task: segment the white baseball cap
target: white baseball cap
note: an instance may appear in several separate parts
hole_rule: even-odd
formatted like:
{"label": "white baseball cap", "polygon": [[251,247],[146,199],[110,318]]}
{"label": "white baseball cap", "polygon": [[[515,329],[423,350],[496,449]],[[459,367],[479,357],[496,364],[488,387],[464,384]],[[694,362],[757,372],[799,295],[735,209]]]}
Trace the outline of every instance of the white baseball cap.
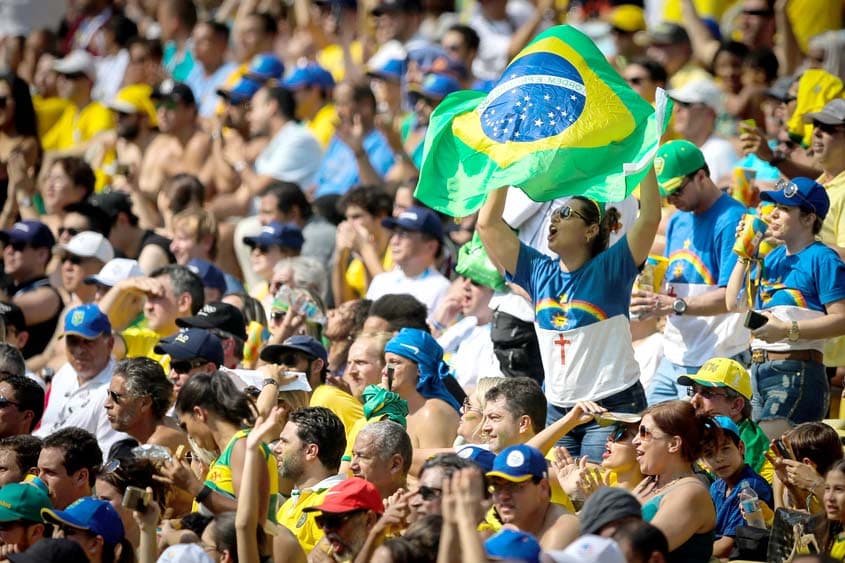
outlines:
{"label": "white baseball cap", "polygon": [[84,283],[89,284],[98,284],[111,287],[126,279],[143,276],[144,274],[136,260],[124,258],[114,258],[105,264],[98,274],[92,276],[88,276],[84,279]]}
{"label": "white baseball cap", "polygon": [[611,539],[593,535],[585,535],[578,538],[563,551],[549,551],[544,553],[556,563],[626,563],[626,559],[617,542]]}
{"label": "white baseball cap", "polygon": [[101,234],[91,231],[83,231],[74,236],[67,244],[57,245],[54,249],[78,256],[91,258],[95,258],[104,263],[108,262],[114,258],[114,250],[108,239]]}
{"label": "white baseball cap", "polygon": [[708,79],[701,79],[689,82],[680,88],[668,91],[668,96],[677,102],[689,104],[701,104],[711,108],[716,114],[720,113],[722,106],[722,99],[723,95],[716,83]]}
{"label": "white baseball cap", "polygon": [[86,51],[80,49],[73,51],[66,56],[53,62],[52,69],[61,74],[69,74],[82,73],[95,82],[97,75],[96,68],[96,64],[93,56]]}

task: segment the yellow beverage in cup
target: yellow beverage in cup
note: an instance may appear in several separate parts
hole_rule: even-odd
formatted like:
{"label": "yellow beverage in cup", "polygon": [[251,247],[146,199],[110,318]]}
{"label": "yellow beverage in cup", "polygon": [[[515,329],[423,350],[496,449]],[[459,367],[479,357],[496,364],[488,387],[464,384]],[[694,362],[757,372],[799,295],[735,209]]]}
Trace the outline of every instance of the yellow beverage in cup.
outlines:
{"label": "yellow beverage in cup", "polygon": [[743,228],[733,247],[734,252],[740,257],[748,259],[757,259],[759,256],[759,248],[768,226],[766,222],[756,215],[750,214],[744,214],[742,220],[743,224]]}
{"label": "yellow beverage in cup", "polygon": [[758,191],[754,183],[756,176],[756,170],[748,168],[737,167],[733,169],[733,176],[732,197],[747,207],[752,207],[756,204],[758,197]]}

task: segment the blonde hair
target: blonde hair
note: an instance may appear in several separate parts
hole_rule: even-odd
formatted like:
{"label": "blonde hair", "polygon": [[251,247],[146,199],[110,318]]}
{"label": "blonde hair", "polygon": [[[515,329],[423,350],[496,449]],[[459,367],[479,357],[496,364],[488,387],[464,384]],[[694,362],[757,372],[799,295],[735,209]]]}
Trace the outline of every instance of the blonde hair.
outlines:
{"label": "blonde hair", "polygon": [[207,237],[211,237],[212,243],[209,249],[209,254],[210,258],[215,259],[217,254],[217,247],[219,234],[217,221],[211,213],[201,208],[189,208],[173,216],[171,224],[173,232],[181,226],[185,228],[188,232],[196,241],[200,242]]}
{"label": "blonde hair", "polygon": [[475,389],[475,397],[482,411],[486,404],[485,396],[489,390],[497,385],[502,381],[503,377],[484,377],[478,379]]}
{"label": "blonde hair", "polygon": [[286,402],[289,406],[290,412],[309,406],[310,398],[308,392],[301,390],[291,390],[287,391],[279,391],[277,402]]}

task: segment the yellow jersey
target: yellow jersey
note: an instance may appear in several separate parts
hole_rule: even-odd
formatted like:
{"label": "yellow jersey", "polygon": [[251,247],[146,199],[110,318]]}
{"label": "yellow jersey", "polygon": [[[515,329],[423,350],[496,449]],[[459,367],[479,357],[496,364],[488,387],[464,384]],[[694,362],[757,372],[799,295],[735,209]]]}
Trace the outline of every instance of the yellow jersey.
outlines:
{"label": "yellow jersey", "polygon": [[343,476],[333,475],[324,479],[309,489],[293,490],[290,498],[285,501],[280,508],[277,515],[277,522],[287,528],[296,536],[306,555],[311,551],[324,535],[322,530],[318,528],[314,520],[314,512],[304,512],[304,509],[320,505],[331,488],[343,480]]}
{"label": "yellow jersey", "polygon": [[81,110],[71,103],[67,105],[55,124],[41,139],[44,150],[66,150],[89,140],[98,133],[111,129],[115,127],[113,113],[100,102],[91,102]]}

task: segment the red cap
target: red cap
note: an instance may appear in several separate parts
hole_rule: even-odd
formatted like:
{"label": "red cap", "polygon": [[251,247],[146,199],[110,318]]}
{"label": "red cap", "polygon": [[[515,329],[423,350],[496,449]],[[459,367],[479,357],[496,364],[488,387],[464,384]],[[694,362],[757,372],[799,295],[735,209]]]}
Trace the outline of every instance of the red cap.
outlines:
{"label": "red cap", "polygon": [[344,513],[359,510],[371,510],[379,514],[385,512],[381,496],[375,486],[367,480],[357,477],[351,477],[339,483],[327,492],[321,505],[303,509],[304,512],[315,511],[320,511],[328,513]]}

